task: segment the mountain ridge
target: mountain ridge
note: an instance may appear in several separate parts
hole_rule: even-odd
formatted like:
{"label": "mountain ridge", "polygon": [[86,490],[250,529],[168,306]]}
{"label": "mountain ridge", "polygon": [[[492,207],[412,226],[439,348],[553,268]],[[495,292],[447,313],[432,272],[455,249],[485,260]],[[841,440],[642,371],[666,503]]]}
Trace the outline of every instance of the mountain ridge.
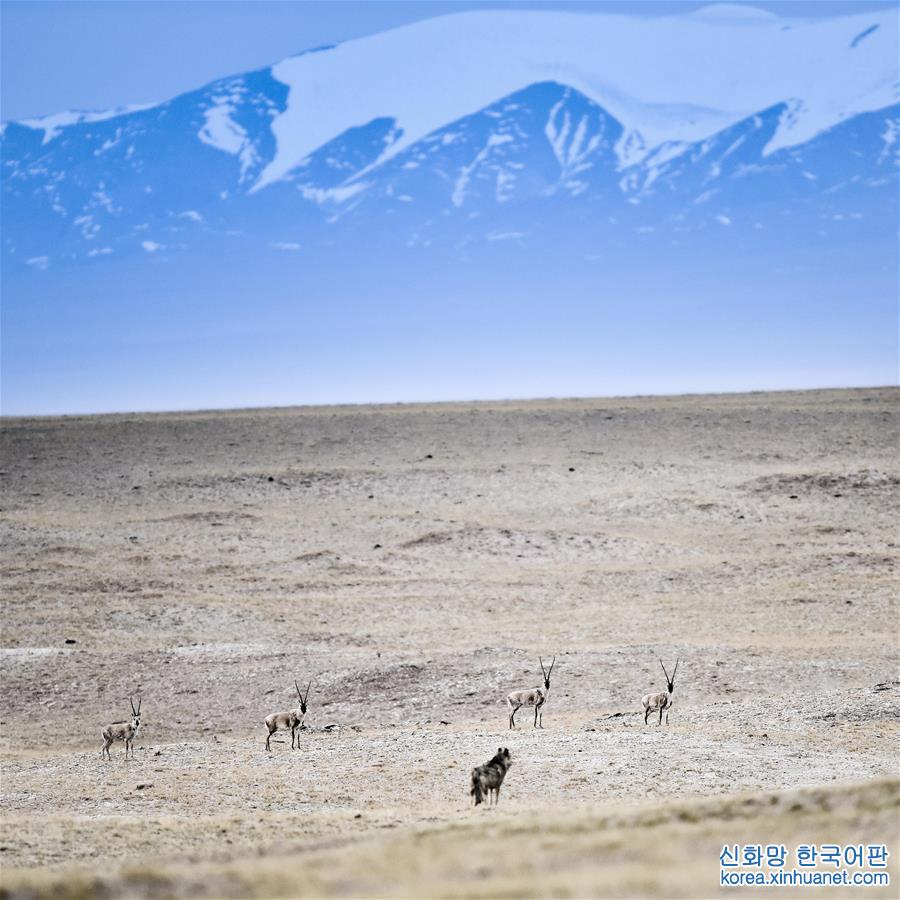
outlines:
{"label": "mountain ridge", "polygon": [[[49,236],[55,236],[63,257],[91,259],[129,250],[151,253],[189,249],[185,237],[235,231],[298,246],[310,239],[294,226],[311,216],[314,232],[366,213],[375,220],[416,218],[397,237],[415,244],[422,230],[434,230],[436,220],[478,219],[505,207],[512,216],[524,201],[565,197],[575,206],[603,201],[607,214],[639,219],[636,228],[658,228],[704,218],[730,225],[741,220],[740,210],[768,202],[817,202],[838,223],[861,211],[834,209],[828,192],[857,198],[866,207],[891,205],[881,189],[896,176],[897,106],[865,113],[835,125],[804,144],[765,154],[773,135],[792,109],[787,101],[754,113],[700,142],[666,142],[627,167],[619,164],[616,149],[626,129],[614,116],[569,85],[552,82],[535,83],[461,120],[450,122],[384,160],[384,148],[396,142],[397,121],[385,116],[348,130],[314,151],[279,180],[257,190],[255,181],[276,150],[266,123],[279,107],[278,82],[263,69],[128,116],[77,123],[46,144],[31,132],[21,136],[30,175],[19,180],[17,171],[4,177],[4,219],[18,224],[3,236],[6,259],[42,267]],[[224,106],[210,100],[227,96],[234,118],[227,128],[210,113]],[[19,136],[14,126],[4,137],[8,145]],[[80,142],[66,136],[80,129],[84,134]],[[803,161],[810,152],[817,163]]]}

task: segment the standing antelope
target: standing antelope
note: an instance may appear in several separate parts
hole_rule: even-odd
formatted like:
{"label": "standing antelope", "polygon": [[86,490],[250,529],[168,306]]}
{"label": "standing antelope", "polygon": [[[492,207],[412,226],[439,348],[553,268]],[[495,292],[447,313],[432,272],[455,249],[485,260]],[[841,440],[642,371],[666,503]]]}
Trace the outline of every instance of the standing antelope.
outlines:
{"label": "standing antelope", "polygon": [[133,715],[130,722],[122,721],[113,723],[106,727],[102,732],[104,744],[101,750],[101,758],[105,754],[107,758],[111,760],[109,748],[113,742],[124,741],[125,745],[125,758],[127,762],[129,750],[131,750],[132,758],[134,754],[133,747],[133,741],[140,727],[140,719],[141,697],[139,696],[137,709],[135,709],[133,698],[129,697]]}
{"label": "standing antelope", "polygon": [[[311,684],[310,679],[305,696],[301,691],[295,679],[295,686],[300,702],[296,709],[285,712],[274,713],[266,717],[265,722],[268,732],[265,747],[271,753],[270,739],[273,734],[280,730],[291,729],[292,745],[294,749],[297,729],[302,727],[307,708],[307,701]],[[296,738],[296,746],[299,750],[299,738]]]}
{"label": "standing antelope", "polygon": [[514,717],[516,712],[522,707],[535,707],[534,727],[542,728],[542,708],[548,697],[550,686],[550,678],[555,662],[555,655],[548,671],[544,669],[541,656],[539,658],[544,680],[544,687],[527,690],[515,691],[510,693],[506,699],[510,710],[509,723],[509,729],[515,729]]}
{"label": "standing antelope", "polygon": [[673,704],[674,681],[679,662],[677,658],[673,674],[670,678],[661,660],[659,661],[665,675],[667,684],[667,692],[663,693],[646,694],[641,698],[645,713],[645,724],[647,724],[650,711],[659,711],[658,727],[662,722],[663,712],[666,712],[666,724],[669,725],[669,712]]}

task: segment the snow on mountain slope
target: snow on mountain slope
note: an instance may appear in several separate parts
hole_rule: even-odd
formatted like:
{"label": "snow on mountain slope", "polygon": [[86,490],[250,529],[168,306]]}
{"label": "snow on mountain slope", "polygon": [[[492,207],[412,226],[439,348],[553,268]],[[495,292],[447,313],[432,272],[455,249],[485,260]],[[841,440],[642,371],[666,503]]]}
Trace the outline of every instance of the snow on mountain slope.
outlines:
{"label": "snow on mountain slope", "polygon": [[801,143],[848,117],[896,103],[897,26],[895,13],[867,14],[819,22],[788,21],[727,6],[727,16],[715,7],[692,15],[651,19],[625,16],[528,11],[480,11],[435,18],[341,45],[328,52],[300,55],[273,66],[272,75],[289,87],[287,107],[272,123],[278,150],[255,184],[257,190],[284,176],[318,147],[347,130],[386,115],[394,118],[399,132],[375,163],[382,162],[446,123],[464,117],[532,83],[551,80],[570,85],[607,110],[623,125],[624,133],[617,150],[621,164],[634,163],[663,142],[701,140],[755,112],[786,100],[797,100],[772,137],[766,152]]}
{"label": "snow on mountain slope", "polygon": [[232,75],[147,108],[57,115],[2,126],[3,388],[7,413],[93,408],[183,408],[195,396],[204,405],[385,398],[488,396],[676,389],[883,383],[895,377],[897,353],[898,192],[897,10],[818,21],[787,19],[730,3],[659,18],[512,10],[456,14],[293,57],[270,68]]}
{"label": "snow on mountain slope", "polygon": [[813,22],[782,19],[749,7],[722,4],[688,14],[657,18],[512,10],[454,14],[290,58],[270,68],[229,77],[149,108],[64,114],[4,125],[2,195],[4,263],[43,272],[65,261],[108,262],[127,254],[156,261],[201,248],[227,254],[236,240],[283,253],[315,245],[340,247],[353,229],[370,244],[373,234],[396,247],[461,246],[546,234],[550,222],[561,239],[570,234],[595,242],[626,229],[639,235],[666,234],[675,239],[723,228],[800,229],[804,242],[838,240],[834,229],[866,226],[873,233],[895,217],[897,166],[897,15],[894,11]]}
{"label": "snow on mountain slope", "polygon": [[42,144],[47,144],[60,134],[63,128],[77,124],[99,122],[121,117],[153,107],[151,103],[142,105],[132,105],[105,111],[69,111],[31,119],[22,120],[20,124],[32,128],[44,131]]}

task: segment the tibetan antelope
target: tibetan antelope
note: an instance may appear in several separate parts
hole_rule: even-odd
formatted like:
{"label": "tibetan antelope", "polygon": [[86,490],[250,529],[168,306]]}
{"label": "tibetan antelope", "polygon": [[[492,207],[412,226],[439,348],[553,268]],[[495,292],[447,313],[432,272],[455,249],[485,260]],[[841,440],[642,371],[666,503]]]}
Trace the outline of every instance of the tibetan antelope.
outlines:
{"label": "tibetan antelope", "polygon": [[101,750],[101,758],[105,754],[107,758],[111,760],[109,749],[113,742],[124,741],[125,745],[125,758],[127,762],[129,749],[134,757],[133,741],[140,727],[141,698],[139,695],[137,708],[135,709],[133,699],[129,697],[133,715],[130,722],[122,721],[113,723],[106,727],[102,732],[104,744]]}
{"label": "tibetan antelope", "polygon": [[[292,750],[295,746],[295,738],[297,730],[303,726],[303,722],[307,709],[307,701],[311,684],[310,679],[305,696],[301,691],[295,679],[295,687],[300,701],[297,708],[286,712],[274,713],[266,717],[265,722],[268,732],[265,749],[271,752],[270,741],[271,736],[280,730],[285,731],[290,729],[292,741]],[[300,748],[299,737],[296,737],[296,749]]]}
{"label": "tibetan antelope", "polygon": [[499,791],[508,770],[512,764],[509,748],[498,748],[497,754],[487,763],[473,769],[470,794],[474,799],[474,805],[478,805],[487,797],[489,803],[493,795],[495,806],[499,799]]}
{"label": "tibetan antelope", "polygon": [[509,721],[509,729],[515,728],[514,717],[516,712],[522,707],[534,707],[535,713],[533,727],[542,728],[542,708],[548,697],[550,686],[550,678],[555,662],[554,655],[549,671],[545,670],[541,658],[539,660],[542,670],[544,682],[543,688],[538,688],[511,692],[508,696],[507,701],[510,710]]}
{"label": "tibetan antelope", "polygon": [[674,681],[679,661],[677,658],[673,674],[670,678],[661,660],[659,661],[665,675],[667,684],[667,692],[648,694],[642,697],[645,719],[647,725],[650,712],[659,711],[659,717],[658,726],[661,725],[664,710],[666,715],[666,724],[669,725],[669,713],[673,704]]}

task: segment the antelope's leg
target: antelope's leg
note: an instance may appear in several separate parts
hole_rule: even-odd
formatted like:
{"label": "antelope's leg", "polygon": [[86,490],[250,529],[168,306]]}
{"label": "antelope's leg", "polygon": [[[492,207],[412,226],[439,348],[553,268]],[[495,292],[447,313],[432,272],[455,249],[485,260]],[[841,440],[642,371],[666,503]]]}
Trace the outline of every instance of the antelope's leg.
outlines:
{"label": "antelope's leg", "polygon": [[651,711],[649,706],[645,707],[645,725],[649,724],[648,723],[649,712]]}
{"label": "antelope's leg", "polygon": [[659,717],[658,726],[660,726],[662,722],[664,708],[660,707],[659,713]]}
{"label": "antelope's leg", "polygon": [[509,724],[510,729],[515,729],[514,718],[515,714],[520,707],[516,706],[511,708],[512,710],[510,716],[510,726]]}
{"label": "antelope's leg", "polygon": [[270,739],[273,731],[269,731],[269,732],[266,739],[265,749],[270,752],[271,752],[270,743]]}

